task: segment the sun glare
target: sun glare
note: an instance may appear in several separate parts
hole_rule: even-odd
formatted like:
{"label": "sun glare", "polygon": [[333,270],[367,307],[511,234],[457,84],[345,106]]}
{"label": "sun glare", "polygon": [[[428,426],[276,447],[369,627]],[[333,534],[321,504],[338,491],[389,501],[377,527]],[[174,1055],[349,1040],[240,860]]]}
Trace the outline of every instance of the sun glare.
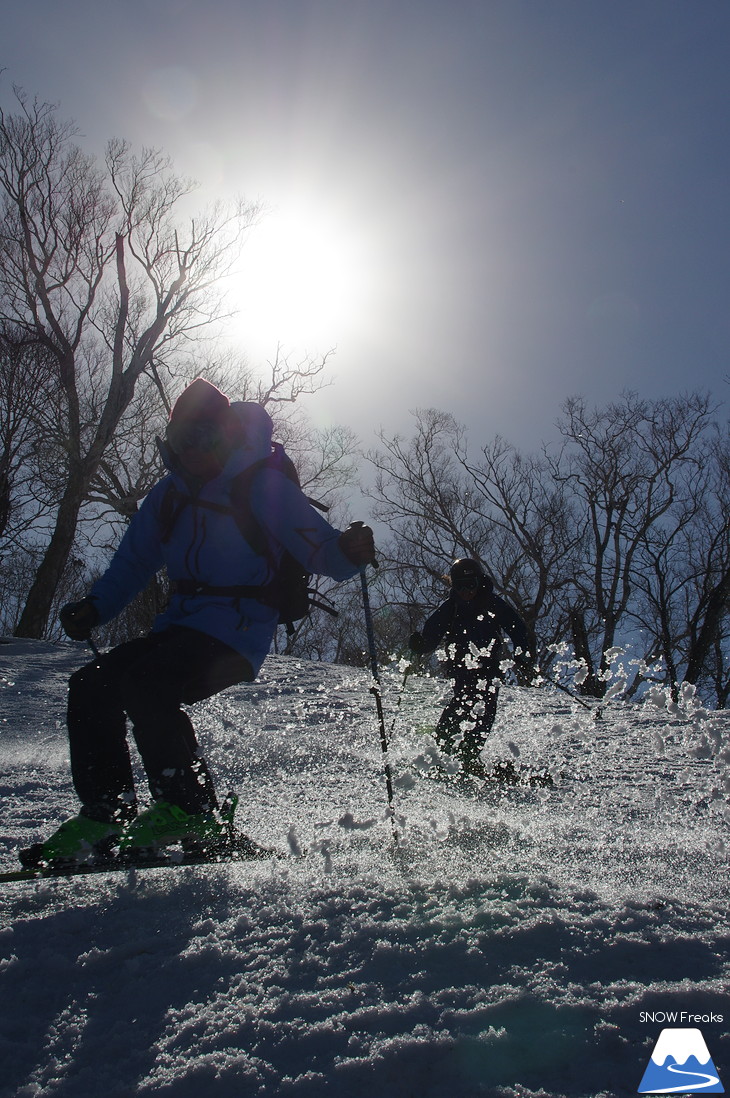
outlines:
{"label": "sun glare", "polygon": [[259,225],[253,228],[242,253],[240,269],[232,284],[232,304],[238,311],[236,322],[237,334],[244,340],[270,348],[279,342],[291,348],[320,351],[339,343],[367,307],[366,300],[371,265],[364,230],[347,224],[345,219],[302,202],[286,204],[264,215]]}

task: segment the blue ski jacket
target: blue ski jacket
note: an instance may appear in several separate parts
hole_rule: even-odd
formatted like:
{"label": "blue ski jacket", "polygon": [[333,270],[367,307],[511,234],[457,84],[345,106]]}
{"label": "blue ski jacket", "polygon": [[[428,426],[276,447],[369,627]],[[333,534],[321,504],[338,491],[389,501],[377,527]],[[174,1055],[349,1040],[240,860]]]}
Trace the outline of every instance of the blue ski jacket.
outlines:
{"label": "blue ski jacket", "polygon": [[[163,451],[163,458],[171,472],[153,487],[130,523],[105,573],[88,592],[95,601],[100,625],[111,620],[138,594],[164,565],[172,583],[191,580],[208,586],[263,585],[273,579],[272,560],[255,552],[242,535],[231,508],[231,483],[238,473],[271,454],[272,421],[263,407],[246,402],[246,442],[233,450],[220,475],[191,491],[191,482],[178,471]],[[284,474],[266,466],[253,475],[249,500],[251,511],[266,534],[273,558],[277,560],[285,547],[308,571],[343,581],[357,574],[358,568],[345,556],[338,544],[340,534],[313,508],[299,487]],[[154,620],[153,633],[171,626],[185,626],[209,634],[233,648],[247,660],[256,676],[268,652],[277,626],[278,612],[253,598],[222,595],[173,593],[165,610]],[[194,500],[182,509],[166,541],[162,504],[171,483]],[[242,401],[231,405],[234,410],[245,407]],[[222,511],[198,504],[218,505]]]}

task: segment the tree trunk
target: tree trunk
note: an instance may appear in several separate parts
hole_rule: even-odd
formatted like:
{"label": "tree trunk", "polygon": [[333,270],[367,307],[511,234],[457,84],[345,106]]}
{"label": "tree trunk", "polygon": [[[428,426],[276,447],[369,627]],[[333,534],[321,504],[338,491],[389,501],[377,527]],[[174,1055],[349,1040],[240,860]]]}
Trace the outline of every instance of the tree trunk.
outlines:
{"label": "tree trunk", "polygon": [[57,513],[57,519],[53,534],[28,595],[15,635],[19,637],[42,639],[46,631],[55,595],[74,543],[79,514],[86,490],[86,481],[82,475],[78,474],[69,479]]}
{"label": "tree trunk", "polygon": [[605,687],[601,681],[597,679],[594,668],[588,636],[583,611],[573,610],[570,613],[570,623],[576,660],[584,660],[588,673],[583,683],[579,685],[578,692],[585,696],[601,698],[605,692]]}
{"label": "tree trunk", "polygon": [[696,638],[692,644],[688,660],[685,676],[685,680],[690,683],[696,684],[706,662],[714,642],[718,635],[723,617],[727,610],[728,601],[730,597],[730,570],[728,570],[711,592],[707,600],[707,606],[703,621]]}

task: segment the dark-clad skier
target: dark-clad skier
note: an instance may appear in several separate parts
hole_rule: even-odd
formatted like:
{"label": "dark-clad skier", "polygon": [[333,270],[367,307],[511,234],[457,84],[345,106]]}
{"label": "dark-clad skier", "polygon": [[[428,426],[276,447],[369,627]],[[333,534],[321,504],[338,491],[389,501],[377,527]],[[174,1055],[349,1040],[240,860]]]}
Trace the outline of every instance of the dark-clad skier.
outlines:
{"label": "dark-clad skier", "polygon": [[454,682],[454,695],[438,720],[435,737],[442,750],[460,760],[462,772],[481,776],[485,771],[480,761],[480,754],[496,716],[501,670],[503,632],[508,635],[514,648],[517,665],[530,677],[535,648],[523,621],[507,603],[493,592],[493,584],[477,561],[467,558],[455,560],[450,570],[451,594],[426,621],[422,632],[412,633],[409,642],[410,650],[417,656],[428,655],[441,646],[446,652],[444,671]]}
{"label": "dark-clad skier", "polygon": [[[25,864],[52,865],[92,859],[118,845],[121,854],[189,840],[214,845],[227,829],[191,721],[181,705],[203,700],[236,683],[253,682],[269,650],[277,625],[279,611],[267,603],[265,592],[285,548],[309,571],[345,581],[374,559],[373,531],[359,522],[341,533],[328,524],[308,501],[295,481],[269,464],[253,470],[246,502],[266,544],[251,546],[237,521],[231,495],[245,470],[272,455],[272,421],[262,406],[246,402],[233,403],[212,384],[199,377],[182,393],[174,405],[161,451],[169,474],[154,486],[133,518],[106,572],[82,600],[63,607],[60,618],[67,635],[76,640],[88,640],[93,629],[115,617],[164,565],[170,578],[171,599],[148,635],[119,645],[72,675],[67,701],[72,778],[82,808],[45,841],[20,854]],[[154,799],[151,807],[139,813],[127,742],[128,717]]]}

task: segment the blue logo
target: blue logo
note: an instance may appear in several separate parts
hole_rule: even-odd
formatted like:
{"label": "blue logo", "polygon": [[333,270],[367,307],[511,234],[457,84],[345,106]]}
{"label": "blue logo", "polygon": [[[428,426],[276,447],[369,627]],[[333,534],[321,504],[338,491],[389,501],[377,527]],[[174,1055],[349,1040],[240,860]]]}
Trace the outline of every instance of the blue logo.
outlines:
{"label": "blue logo", "polygon": [[638,1090],[640,1094],[664,1094],[725,1093],[700,1029],[682,1029],[663,1029],[658,1038]]}

